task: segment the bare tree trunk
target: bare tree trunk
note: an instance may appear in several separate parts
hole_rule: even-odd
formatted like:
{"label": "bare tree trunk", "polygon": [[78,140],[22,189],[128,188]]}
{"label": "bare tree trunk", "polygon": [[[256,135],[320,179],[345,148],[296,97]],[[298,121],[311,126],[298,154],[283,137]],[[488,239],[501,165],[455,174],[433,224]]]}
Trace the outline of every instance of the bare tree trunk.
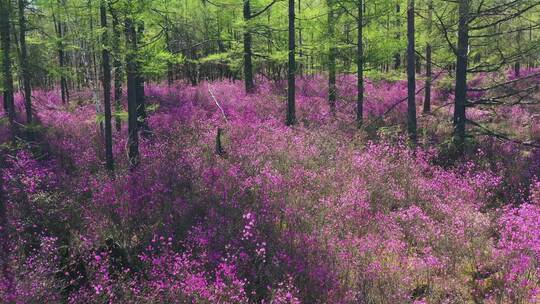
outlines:
{"label": "bare tree trunk", "polygon": [[414,0],[408,0],[407,13],[407,37],[408,41],[407,54],[407,72],[408,94],[408,113],[407,126],[409,137],[413,145],[416,145],[417,139],[417,126],[416,109],[415,96],[416,92],[415,75],[415,32],[414,9]]}
{"label": "bare tree trunk", "polygon": [[[145,98],[144,77],[142,74],[142,64],[137,57],[136,64],[136,90],[137,110],[137,114],[139,126],[139,131],[141,131],[141,135],[145,136],[149,135],[149,128],[147,122],[147,116],[145,102]],[[139,22],[137,30],[136,39],[137,50],[144,34],[144,24],[141,22]]]}
{"label": "bare tree trunk", "polygon": [[[0,45],[2,49],[2,67],[3,85],[4,109],[8,116],[14,140],[14,122],[15,118],[13,92],[13,84],[11,67],[10,48],[10,13],[11,9],[9,0],[0,0]],[[5,278],[5,282],[7,294],[12,294],[13,281],[10,273],[8,257],[9,250],[8,245],[8,223],[6,211],[6,201],[3,192],[3,179],[0,175],[0,267],[1,275]]]}
{"label": "bare tree trunk", "polygon": [[459,0],[459,12],[458,35],[458,42],[456,58],[456,72],[455,95],[455,102],[453,123],[454,125],[454,138],[457,151],[461,155],[464,151],[466,124],[466,105],[467,83],[468,50],[469,46],[469,31],[468,27],[469,19],[469,0]]}
{"label": "bare tree trunk", "polygon": [[24,12],[26,4],[25,5],[25,0],[18,0],[19,18],[19,31],[21,54],[21,66],[23,81],[24,92],[25,108],[26,113],[27,123],[32,123],[32,113],[31,90],[31,85],[27,54],[26,39],[26,25],[25,12]]}
{"label": "bare tree trunk", "polygon": [[111,100],[111,79],[110,56],[108,48],[109,41],[108,36],[107,20],[106,11],[105,0],[101,0],[100,5],[100,15],[102,31],[103,31],[102,38],[103,49],[102,50],[103,86],[103,93],[105,124],[105,145],[106,167],[111,173],[114,169],[114,163],[112,145]]}
{"label": "bare tree trunk", "polygon": [[427,28],[428,35],[428,39],[426,45],[426,72],[425,89],[425,93],[423,107],[423,113],[429,113],[431,109],[431,94],[432,72],[432,48],[430,40],[432,28],[432,18],[433,4],[432,0],[428,0]]}
{"label": "bare tree trunk", "polygon": [[[397,18],[396,22],[396,26],[398,29],[398,31],[396,37],[399,41],[401,38],[401,23],[400,12],[401,8],[399,3],[397,3],[396,6],[396,18]],[[394,55],[394,68],[395,70],[399,69],[399,68],[401,64],[401,55],[399,51]]]}
{"label": "bare tree trunk", "polygon": [[253,77],[252,54],[252,38],[249,22],[251,18],[251,13],[250,0],[243,0],[243,15],[245,26],[243,35],[244,45],[244,69],[245,87],[246,93],[254,93],[255,87]]}
{"label": "bare tree trunk", "polygon": [[[120,37],[119,22],[117,13],[110,5],[109,9],[112,17],[113,39],[113,48],[114,58],[113,62],[114,68],[114,96],[115,112],[118,113],[120,112],[122,108],[121,99],[122,95],[122,91],[123,73],[122,62],[120,58],[121,54],[120,49]],[[119,131],[121,130],[121,121],[120,117],[116,114],[115,124],[116,130]]]}
{"label": "bare tree trunk", "polygon": [[[15,109],[13,91],[14,91],[10,51],[11,50],[10,23],[10,13],[11,9],[9,0],[0,0],[0,37],[3,57],[2,64],[4,95],[4,102],[5,110],[9,120],[12,131],[15,132]],[[16,134],[13,133],[13,139]]]}
{"label": "bare tree trunk", "polygon": [[[328,81],[328,99],[330,107],[330,112],[335,116],[336,108],[337,91],[336,86],[336,50],[335,46],[332,41],[329,48],[328,61],[328,74],[329,72]],[[335,28],[334,24],[335,22],[334,17],[334,4],[333,0],[327,0],[328,11],[327,18],[328,34],[328,38],[332,40],[334,39],[335,32]]]}
{"label": "bare tree trunk", "polygon": [[[170,24],[167,18],[166,22],[164,34],[165,32],[165,38],[166,48],[169,53],[172,53],[173,51],[171,44],[170,37],[170,28],[169,30]],[[169,87],[171,87],[173,83],[174,79],[173,63],[169,62],[167,64],[167,83]],[[217,42],[221,45],[221,40]]]}
{"label": "bare tree trunk", "polygon": [[361,127],[363,123],[363,112],[364,90],[364,82],[363,71],[364,67],[363,48],[363,0],[358,0],[357,5],[358,16],[357,23],[357,55],[357,94],[357,101],[356,118],[358,127]]}
{"label": "bare tree trunk", "polygon": [[298,15],[300,16],[298,22],[298,37],[299,53],[300,61],[296,69],[300,76],[302,78],[305,72],[305,65],[303,59],[304,56],[303,51],[303,35],[301,21],[301,0],[298,0]]}
{"label": "bare tree trunk", "polygon": [[288,59],[288,98],[287,117],[286,124],[289,126],[294,124],[296,119],[295,114],[295,75],[296,71],[295,54],[295,5],[294,0],[289,0],[289,10],[288,14],[289,22],[289,37],[288,46],[289,50]]}
{"label": "bare tree trunk", "polygon": [[[58,40],[57,50],[58,54],[58,60],[61,71],[60,76],[61,93],[62,103],[65,104],[69,102],[69,90],[67,84],[67,80],[65,74],[65,67],[66,65],[65,60],[65,56],[64,45],[63,40],[65,35],[66,27],[65,23],[59,20],[57,22],[55,19],[55,24]],[[58,5],[64,5],[63,1],[58,0]],[[54,19],[54,14],[53,17]]]}
{"label": "bare tree trunk", "polygon": [[128,155],[131,168],[135,168],[139,163],[138,136],[137,109],[137,77],[136,48],[137,47],[135,26],[132,21],[131,17],[126,17],[125,22],[127,55],[126,56],[127,84],[128,106],[128,147],[129,145]]}

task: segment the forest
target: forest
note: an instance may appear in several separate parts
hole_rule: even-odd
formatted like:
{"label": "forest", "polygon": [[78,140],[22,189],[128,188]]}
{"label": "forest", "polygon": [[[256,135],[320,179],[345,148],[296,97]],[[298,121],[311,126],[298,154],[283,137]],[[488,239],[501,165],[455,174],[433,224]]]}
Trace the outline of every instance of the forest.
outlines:
{"label": "forest", "polygon": [[0,277],[0,304],[44,303],[321,304],[435,303],[508,304],[540,303],[540,0],[0,0]]}

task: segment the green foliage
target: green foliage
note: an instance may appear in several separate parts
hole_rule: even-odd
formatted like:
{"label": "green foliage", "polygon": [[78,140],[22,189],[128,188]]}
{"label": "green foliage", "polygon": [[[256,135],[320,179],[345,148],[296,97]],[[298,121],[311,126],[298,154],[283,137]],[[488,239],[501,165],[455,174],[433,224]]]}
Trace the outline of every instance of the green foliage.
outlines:
{"label": "green foliage", "polygon": [[[287,2],[278,1],[262,14],[257,14],[270,4],[272,0],[250,0],[251,10],[255,17],[244,21],[242,1],[234,0],[207,1],[193,0],[158,0],[152,1],[130,0],[107,1],[109,41],[101,41],[104,29],[100,26],[99,1],[73,0],[36,0],[31,2],[32,8],[27,10],[28,28],[27,41],[31,71],[37,86],[46,87],[54,85],[62,75],[74,86],[86,87],[100,79],[100,51],[104,48],[111,50],[115,59],[119,59],[123,65],[127,53],[125,37],[125,18],[130,16],[137,28],[145,26],[139,35],[136,54],[144,76],[151,80],[163,80],[171,68],[182,73],[198,73],[202,66],[212,70],[216,65],[227,66],[232,71],[241,72],[244,58],[243,35],[248,29],[251,33],[254,70],[271,74],[270,69],[287,64]],[[297,0],[296,25],[296,40],[298,60],[303,60],[303,73],[317,73],[325,69],[330,47],[337,50],[337,73],[356,72],[356,64],[358,2],[347,0]],[[540,10],[538,5],[524,12],[522,16],[488,26],[501,16],[488,14],[475,19],[471,31],[470,65],[481,70],[503,69],[516,60],[526,63],[540,60],[540,35],[538,29]],[[406,46],[406,15],[407,1],[372,0],[364,1],[363,24],[363,43],[366,77],[395,80],[402,76]],[[428,30],[428,0],[417,0],[416,5],[416,50],[423,55],[427,43],[432,44],[434,69],[446,68],[456,58],[451,46],[456,44],[457,4],[444,0],[430,0],[433,4],[431,30]],[[487,9],[498,4],[495,0],[481,1],[471,0],[471,8]],[[60,48],[65,51],[68,63],[66,67],[59,69],[58,52]],[[119,38],[112,31],[113,12],[118,19]],[[534,4],[533,0],[523,0],[515,4],[518,9]],[[402,59],[398,71],[393,71],[395,57],[400,54]],[[56,32],[59,23],[66,26],[61,36]],[[14,64],[15,82],[20,78],[20,72]],[[12,48],[12,58],[16,61],[18,49]],[[330,8],[334,15],[329,19],[328,15]],[[478,30],[474,26],[486,26]],[[328,35],[331,27],[334,34]]]}
{"label": "green foliage", "polygon": [[150,104],[146,106],[146,110],[148,113],[152,113],[158,110],[159,108],[159,104],[157,103],[154,103]]}
{"label": "green foliage", "polygon": [[145,76],[152,78],[156,78],[160,77],[165,74],[167,70],[169,65],[181,64],[185,61],[185,57],[181,54],[173,54],[165,50],[159,50],[155,51],[154,50],[150,51],[145,51],[143,59],[143,67],[142,71]]}
{"label": "green foliage", "polygon": [[[128,112],[126,111],[121,110],[119,111],[115,111],[111,113],[113,118],[115,119],[119,119],[124,122],[128,121]],[[96,123],[98,123],[99,124],[104,122],[105,120],[105,114],[103,113],[97,113],[95,119]]]}

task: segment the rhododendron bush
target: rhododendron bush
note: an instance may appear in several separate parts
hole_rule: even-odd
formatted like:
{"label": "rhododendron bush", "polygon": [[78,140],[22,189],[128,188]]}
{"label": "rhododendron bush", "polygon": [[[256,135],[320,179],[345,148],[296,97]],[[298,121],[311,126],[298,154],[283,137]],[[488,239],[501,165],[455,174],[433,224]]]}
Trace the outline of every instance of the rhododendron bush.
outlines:
{"label": "rhododendron bush", "polygon": [[[11,146],[6,124],[2,124],[2,181],[8,221],[2,229],[9,247],[7,268],[0,279],[0,298],[17,303],[533,303],[540,301],[540,183],[532,181],[537,172],[531,167],[539,152],[517,153],[517,147],[487,139],[478,143],[478,152],[452,166],[440,166],[446,163],[439,147],[430,144],[449,128],[448,112],[419,118],[425,130],[424,142],[415,152],[387,127],[374,132],[357,130],[354,124],[355,78],[341,76],[338,89],[341,93],[335,118],[327,108],[323,77],[313,76],[298,81],[297,112],[299,124],[292,128],[284,126],[285,104],[282,94],[272,83],[260,80],[257,94],[244,95],[242,83],[224,82],[146,86],[147,101],[153,106],[148,121],[152,134],[140,139],[141,162],[137,169],[129,171],[126,148],[126,125],[113,136],[116,172],[109,175],[104,169],[103,136],[87,93],[81,91],[78,106],[62,107],[57,92],[36,92],[36,111],[40,124],[31,143]],[[366,106],[367,124],[403,125],[406,104],[393,105],[406,95],[406,82],[366,81]],[[215,154],[216,128],[223,128],[223,156]],[[433,92],[437,104],[445,104],[443,91]],[[396,107],[391,113],[379,119],[390,107]],[[509,189],[522,189],[515,196]]]}

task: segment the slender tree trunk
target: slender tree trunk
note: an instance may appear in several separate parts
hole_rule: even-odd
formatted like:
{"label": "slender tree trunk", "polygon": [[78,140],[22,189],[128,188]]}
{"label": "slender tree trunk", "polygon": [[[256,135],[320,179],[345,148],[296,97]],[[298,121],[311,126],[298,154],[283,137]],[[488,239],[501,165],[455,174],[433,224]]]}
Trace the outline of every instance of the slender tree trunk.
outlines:
{"label": "slender tree trunk", "polygon": [[[169,53],[172,53],[172,48],[170,40],[170,31],[169,27],[170,25],[168,20],[166,20],[166,24],[165,31],[164,30],[165,36],[166,48]],[[169,87],[171,87],[173,83],[174,79],[173,65],[170,61],[167,64],[167,83]],[[218,43],[221,47],[221,41],[218,41]]]}
{"label": "slender tree trunk", "polygon": [[300,62],[299,62],[297,67],[297,71],[300,75],[301,79],[302,78],[305,72],[305,66],[303,58],[304,57],[303,48],[303,36],[301,20],[301,0],[298,0],[298,13],[299,17],[298,24],[298,38],[299,52]]}
{"label": "slender tree trunk", "polygon": [[244,45],[244,69],[245,87],[246,93],[254,93],[255,87],[253,77],[252,54],[252,37],[249,22],[251,18],[251,13],[250,0],[243,0],[243,15],[245,26],[243,35]]}
{"label": "slender tree trunk", "polygon": [[[401,8],[399,3],[397,4],[396,5],[396,18],[397,18],[396,22],[396,26],[398,30],[396,37],[399,41],[401,38],[401,21],[400,14]],[[399,69],[399,68],[401,64],[401,55],[399,51],[394,55],[394,68],[395,70]]]}
{"label": "slender tree trunk", "polygon": [[[10,52],[11,48],[10,23],[10,16],[11,8],[9,0],[0,0],[0,36],[2,51],[2,67],[4,94],[4,100],[6,113],[8,117],[12,131],[15,132],[15,109],[13,91],[14,91],[13,84],[11,60]],[[15,134],[13,132],[12,136],[14,138]]]}
{"label": "slender tree trunk", "polygon": [[295,75],[296,71],[295,54],[295,0],[289,0],[289,10],[288,14],[289,22],[289,37],[288,46],[289,50],[288,57],[288,102],[287,119],[286,124],[290,126],[294,124],[296,119],[295,116]]}
{"label": "slender tree trunk", "polygon": [[[11,8],[9,0],[0,0],[0,46],[2,50],[2,68],[4,109],[8,117],[14,138],[14,122],[15,118],[13,92],[13,84],[11,67],[10,48],[10,16]],[[11,295],[13,291],[13,282],[10,271],[8,257],[9,257],[8,234],[7,205],[3,190],[3,178],[0,167],[0,267],[1,275],[5,281],[4,285],[7,295]],[[6,299],[6,301],[14,302],[13,299]],[[3,155],[0,155],[0,162],[2,160]]]}
{"label": "slender tree trunk", "polygon": [[108,48],[109,43],[108,34],[105,0],[101,0],[100,5],[100,9],[101,25],[103,33],[102,36],[102,43],[104,46],[102,51],[103,85],[103,94],[105,122],[105,145],[106,167],[111,173],[114,169],[114,163],[112,145],[111,100],[111,79],[110,56]]}
{"label": "slender tree trunk", "polygon": [[[96,110],[97,114],[102,114],[103,112],[102,106],[100,98],[99,81],[98,62],[97,57],[98,55],[93,42],[88,43],[89,47],[90,57],[92,67],[91,74],[92,82],[91,80],[92,97]],[[89,14],[89,22],[90,32],[93,33],[94,31],[94,18],[93,14]],[[102,135],[104,134],[104,125],[103,121],[99,121],[99,129]],[[92,9],[92,0],[87,0],[87,8],[90,12]]]}
{"label": "slender tree trunk", "polygon": [[128,152],[130,167],[133,168],[137,166],[139,162],[138,139],[137,107],[137,74],[136,51],[137,44],[136,43],[136,35],[135,26],[132,21],[131,17],[126,17],[125,22],[127,56],[126,54],[127,85],[128,107],[128,140],[129,152]]}
{"label": "slender tree trunk", "polygon": [[32,113],[31,90],[31,85],[28,61],[26,42],[26,31],[25,6],[25,0],[18,0],[19,18],[19,31],[21,54],[21,66],[23,81],[24,93],[25,107],[26,113],[27,123],[32,123]]}
{"label": "slender tree trunk", "polygon": [[[121,97],[122,99],[122,93],[123,71],[122,62],[120,58],[121,54],[120,49],[120,38],[121,34],[119,28],[119,22],[117,12],[110,5],[109,9],[112,17],[113,41],[113,50],[114,58],[113,62],[114,68],[114,96],[115,112],[118,113],[122,110]],[[116,115],[115,124],[116,130],[119,131],[121,130],[121,120],[119,115]]]}
{"label": "slender tree trunk", "polygon": [[358,0],[357,5],[358,16],[357,23],[357,52],[356,56],[357,64],[357,105],[356,114],[357,126],[361,127],[363,123],[363,112],[364,90],[364,82],[363,71],[364,67],[363,50],[363,0]]}
{"label": "slender tree trunk", "polygon": [[454,138],[457,151],[460,155],[464,152],[464,148],[466,132],[466,110],[467,78],[468,59],[469,37],[468,22],[469,24],[469,0],[459,0],[459,12],[458,35],[458,42],[456,58],[456,73],[454,117],[453,121],[454,127]]}
{"label": "slender tree trunk", "polygon": [[335,28],[334,9],[334,4],[333,0],[327,0],[328,11],[327,18],[328,34],[328,38],[331,40],[329,49],[328,60],[328,67],[329,71],[328,82],[328,99],[330,107],[330,112],[335,116],[336,108],[337,91],[336,86],[336,49],[334,43]]}
{"label": "slender tree trunk", "polygon": [[[139,131],[141,131],[141,135],[145,136],[149,135],[149,128],[147,122],[147,117],[145,101],[145,91],[144,84],[145,80],[142,71],[142,63],[137,56],[136,65],[137,73],[136,84],[137,106],[137,112],[139,127]],[[138,49],[144,33],[144,23],[140,22],[137,29],[136,44]]]}
{"label": "slender tree trunk", "polygon": [[426,70],[425,89],[425,93],[423,107],[423,113],[429,113],[431,109],[431,95],[432,73],[432,48],[430,40],[432,28],[432,17],[433,5],[432,0],[428,0],[427,25],[428,39],[426,45]]}
{"label": "slender tree trunk", "polygon": [[408,41],[407,54],[407,71],[408,93],[408,114],[407,125],[409,137],[413,145],[416,145],[417,139],[417,129],[416,106],[415,97],[416,93],[415,74],[415,32],[414,9],[414,0],[408,0],[407,13],[407,37]]}
{"label": "slender tree trunk", "polygon": [[[60,79],[61,93],[62,103],[65,104],[69,102],[69,92],[65,75],[65,56],[63,39],[65,34],[65,25],[63,22],[55,20],[55,25],[57,34],[58,42],[57,48],[58,57],[58,61],[61,71],[60,75]],[[60,1],[58,5],[61,5]]]}

